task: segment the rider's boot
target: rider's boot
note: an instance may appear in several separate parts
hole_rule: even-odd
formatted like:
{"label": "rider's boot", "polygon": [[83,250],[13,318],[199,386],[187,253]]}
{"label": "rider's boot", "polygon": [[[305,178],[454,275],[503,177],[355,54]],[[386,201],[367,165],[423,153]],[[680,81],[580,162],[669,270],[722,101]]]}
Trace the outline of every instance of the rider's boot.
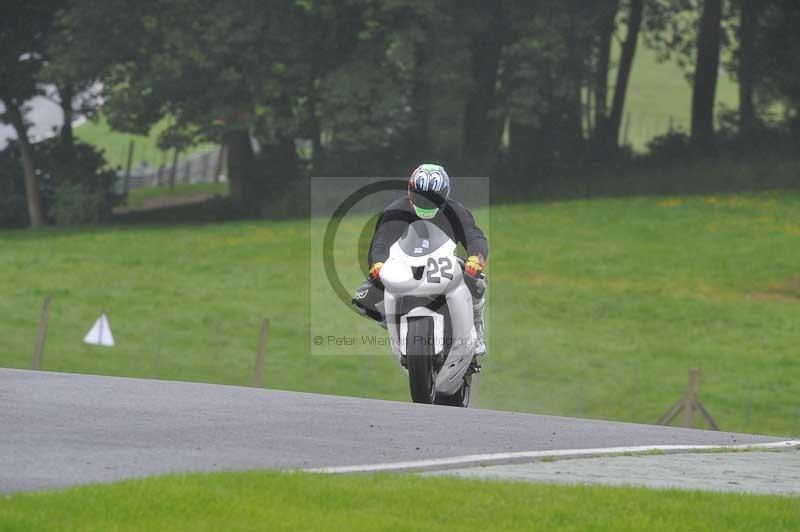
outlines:
{"label": "rider's boot", "polygon": [[479,356],[486,354],[485,337],[485,320],[484,315],[485,303],[485,298],[481,298],[480,300],[473,300],[473,304],[474,324],[477,336],[475,354]]}

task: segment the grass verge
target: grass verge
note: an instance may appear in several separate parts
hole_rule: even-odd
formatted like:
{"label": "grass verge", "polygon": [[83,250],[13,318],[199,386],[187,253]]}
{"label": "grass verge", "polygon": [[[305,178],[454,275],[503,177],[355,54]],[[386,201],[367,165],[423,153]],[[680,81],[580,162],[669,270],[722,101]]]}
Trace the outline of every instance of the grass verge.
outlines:
{"label": "grass verge", "polygon": [[174,188],[164,187],[147,187],[131,190],[128,196],[126,207],[138,209],[155,207],[157,208],[165,205],[169,205],[171,200],[189,201],[193,199],[207,198],[214,195],[227,196],[228,192],[228,183],[198,183],[196,184],[176,184]]}
{"label": "grass verge", "polygon": [[178,475],[81,487],[56,492],[9,495],[0,500],[0,530],[70,530],[95,531],[154,530],[442,530],[672,530],[796,530],[800,525],[800,505],[790,497],[626,488],[568,486],[393,475],[355,476],[332,476],[267,472]]}

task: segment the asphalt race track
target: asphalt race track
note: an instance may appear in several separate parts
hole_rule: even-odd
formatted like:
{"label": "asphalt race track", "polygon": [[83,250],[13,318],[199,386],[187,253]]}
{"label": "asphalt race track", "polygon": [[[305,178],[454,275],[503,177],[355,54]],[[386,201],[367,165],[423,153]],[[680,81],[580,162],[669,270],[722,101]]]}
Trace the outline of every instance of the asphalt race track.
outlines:
{"label": "asphalt race track", "polygon": [[460,410],[454,408],[219,385],[0,369],[0,491],[35,490],[172,472],[272,468],[318,468],[444,458],[475,454],[653,445],[725,445],[780,441],[769,437],[482,410]]}

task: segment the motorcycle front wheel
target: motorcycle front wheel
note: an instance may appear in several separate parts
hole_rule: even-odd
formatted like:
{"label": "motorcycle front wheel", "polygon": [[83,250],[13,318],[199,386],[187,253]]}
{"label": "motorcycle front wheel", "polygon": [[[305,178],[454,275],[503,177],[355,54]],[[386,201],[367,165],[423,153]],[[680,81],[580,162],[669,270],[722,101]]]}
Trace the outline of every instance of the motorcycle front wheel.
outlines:
{"label": "motorcycle front wheel", "polygon": [[452,406],[466,408],[469,406],[472,383],[472,375],[468,375],[464,377],[464,381],[461,387],[453,395],[448,395],[436,394],[434,403],[438,405]]}
{"label": "motorcycle front wheel", "polygon": [[406,344],[407,365],[411,397],[413,402],[430,404],[434,402],[436,395],[435,387],[436,379],[436,372],[434,364],[434,357],[435,353],[433,319],[429,317],[409,317]]}

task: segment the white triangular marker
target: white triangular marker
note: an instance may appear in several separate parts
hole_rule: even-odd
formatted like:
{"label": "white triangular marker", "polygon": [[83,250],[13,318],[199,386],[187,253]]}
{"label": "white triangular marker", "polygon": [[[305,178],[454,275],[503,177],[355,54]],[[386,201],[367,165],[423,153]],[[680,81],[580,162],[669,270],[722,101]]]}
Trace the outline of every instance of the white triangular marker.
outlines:
{"label": "white triangular marker", "polygon": [[103,313],[94,324],[84,339],[84,343],[95,345],[113,347],[115,344],[108,320],[105,314]]}

